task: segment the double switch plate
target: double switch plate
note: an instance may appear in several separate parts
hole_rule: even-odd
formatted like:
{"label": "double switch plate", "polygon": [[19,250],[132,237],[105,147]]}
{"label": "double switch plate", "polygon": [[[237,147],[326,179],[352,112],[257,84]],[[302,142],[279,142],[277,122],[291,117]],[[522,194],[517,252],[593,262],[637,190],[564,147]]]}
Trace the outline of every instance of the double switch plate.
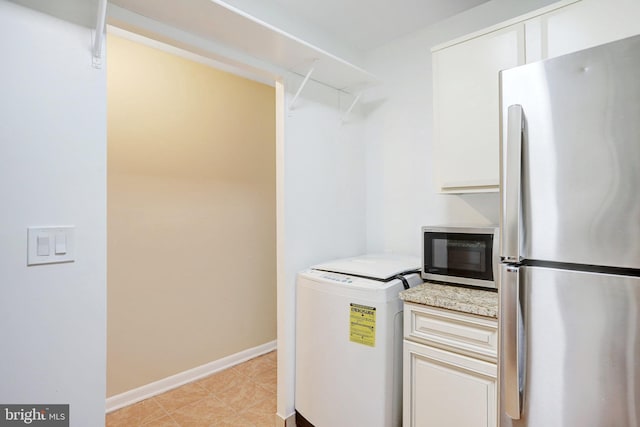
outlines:
{"label": "double switch plate", "polygon": [[75,244],[74,234],[75,228],[72,226],[58,226],[54,227],[28,227],[28,248],[27,265],[33,265],[54,263],[73,262],[75,259]]}

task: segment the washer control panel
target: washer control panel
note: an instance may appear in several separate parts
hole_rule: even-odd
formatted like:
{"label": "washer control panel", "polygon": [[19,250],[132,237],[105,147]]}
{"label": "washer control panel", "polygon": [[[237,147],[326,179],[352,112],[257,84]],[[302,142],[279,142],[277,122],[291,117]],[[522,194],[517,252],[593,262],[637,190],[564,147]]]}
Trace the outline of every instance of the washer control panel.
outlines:
{"label": "washer control panel", "polygon": [[320,271],[317,272],[321,273],[320,278],[340,283],[349,283],[347,284],[353,283],[353,279],[352,277],[340,274]]}

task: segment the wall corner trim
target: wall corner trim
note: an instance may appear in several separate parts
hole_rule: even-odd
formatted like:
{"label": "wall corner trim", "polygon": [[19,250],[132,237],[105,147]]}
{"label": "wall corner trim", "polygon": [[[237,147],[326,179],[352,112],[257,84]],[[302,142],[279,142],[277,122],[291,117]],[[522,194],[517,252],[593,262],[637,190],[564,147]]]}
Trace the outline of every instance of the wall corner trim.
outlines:
{"label": "wall corner trim", "polygon": [[277,413],[275,415],[275,427],[296,427],[295,414],[295,413],[292,414],[287,417],[284,417]]}
{"label": "wall corner trim", "polygon": [[210,375],[272,351],[276,349],[278,343],[275,340],[234,354],[196,367],[165,378],[119,394],[110,397],[106,399],[106,413],[111,412],[149,398]]}

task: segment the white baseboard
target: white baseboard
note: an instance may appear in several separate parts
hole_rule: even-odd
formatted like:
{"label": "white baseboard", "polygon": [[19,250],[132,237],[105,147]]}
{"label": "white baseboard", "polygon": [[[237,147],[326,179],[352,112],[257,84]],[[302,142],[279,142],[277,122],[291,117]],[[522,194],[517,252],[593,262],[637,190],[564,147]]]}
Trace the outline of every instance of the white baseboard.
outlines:
{"label": "white baseboard", "polygon": [[256,347],[245,350],[223,358],[179,373],[111,397],[106,399],[106,412],[108,413],[162,393],[236,365],[276,349],[276,341],[272,341]]}

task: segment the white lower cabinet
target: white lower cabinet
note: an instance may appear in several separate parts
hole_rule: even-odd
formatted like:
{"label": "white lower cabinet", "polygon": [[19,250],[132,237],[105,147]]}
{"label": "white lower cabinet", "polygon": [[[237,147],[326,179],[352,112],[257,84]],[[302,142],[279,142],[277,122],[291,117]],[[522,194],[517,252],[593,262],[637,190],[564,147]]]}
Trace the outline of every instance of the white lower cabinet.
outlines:
{"label": "white lower cabinet", "polygon": [[[497,427],[497,378],[496,351],[497,321],[479,316],[467,315],[409,303],[405,303],[405,324],[403,388],[403,427]],[[426,330],[424,325],[434,325],[433,330]],[[488,352],[486,348],[493,348],[493,353]],[[474,344],[479,351],[474,353]]]}
{"label": "white lower cabinet", "polygon": [[405,340],[404,346],[405,386],[405,399],[404,427],[495,427],[497,414],[496,387],[496,365]]}

